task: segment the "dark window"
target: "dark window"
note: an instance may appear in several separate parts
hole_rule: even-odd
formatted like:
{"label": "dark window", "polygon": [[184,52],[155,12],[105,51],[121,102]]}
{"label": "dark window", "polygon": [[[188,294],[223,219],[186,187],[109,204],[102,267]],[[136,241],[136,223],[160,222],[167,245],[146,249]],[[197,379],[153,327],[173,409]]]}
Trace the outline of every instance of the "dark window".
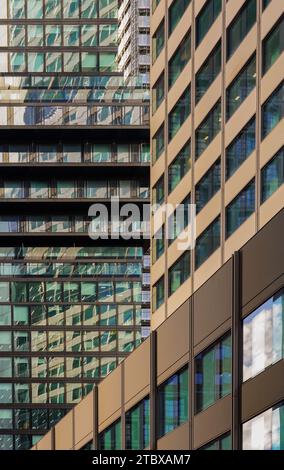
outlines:
{"label": "dark window", "polygon": [[255,181],[253,180],[229,205],[226,209],[226,238],[230,237],[255,211]]}
{"label": "dark window", "polygon": [[207,91],[216,78],[219,74],[221,70],[221,42],[219,42],[210,55],[206,60],[197,73],[196,78],[196,102],[198,103]]}
{"label": "dark window", "polygon": [[196,158],[197,160],[200,156],[206,149],[220,131],[221,129],[221,101],[219,100],[212,110],[209,113],[204,120],[200,125],[196,131]]}
{"label": "dark window", "polygon": [[164,195],[165,197],[164,188],[164,176],[162,176],[155,185],[153,189],[153,205],[162,205],[164,201]]}
{"label": "dark window", "polygon": [[283,81],[278,89],[274,91],[272,95],[268,99],[262,108],[262,138],[264,139],[278,124],[282,119],[284,115],[284,83]]}
{"label": "dark window", "polygon": [[121,421],[119,420],[104,431],[99,435],[99,446],[100,450],[121,450]]}
{"label": "dark window", "polygon": [[170,5],[169,10],[169,37],[183,16],[184,13],[191,1],[192,0],[174,0],[172,4]]}
{"label": "dark window", "polygon": [[262,192],[261,198],[262,202],[264,202],[281,187],[284,182],[284,146],[267,164],[262,170],[261,176]]}
{"label": "dark window", "polygon": [[222,451],[228,450],[232,450],[232,441],[231,434],[229,433],[206,445],[201,448],[200,450],[206,450],[211,451],[224,450]]}
{"label": "dark window", "polygon": [[153,243],[153,263],[154,263],[163,255],[165,248],[165,230],[163,225],[161,228],[161,229],[158,230],[154,236]]}
{"label": "dark window", "polygon": [[174,160],[170,165],[168,171],[168,190],[170,194],[176,187],[190,169],[191,164],[190,153],[190,141],[182,149]]}
{"label": "dark window", "polygon": [[228,28],[227,39],[228,48],[227,49],[227,59],[229,59],[238,47],[254,25],[256,21],[256,0],[247,0],[243,8],[239,11],[234,19]]}
{"label": "dark window", "polygon": [[281,21],[277,24],[264,40],[263,43],[263,73],[265,74],[281,55],[284,49],[284,17],[282,17]]}
{"label": "dark window", "polygon": [[164,150],[165,140],[165,135],[164,137],[165,132],[164,129],[164,125],[162,125],[156,133],[153,138],[153,146],[152,144],[153,152],[153,164],[159,158]]}
{"label": "dark window", "polygon": [[188,63],[191,57],[191,37],[189,32],[184,38],[177,49],[172,57],[169,62],[168,70],[169,80],[169,89],[173,85],[185,67]]}
{"label": "dark window", "polygon": [[231,117],[253,90],[256,85],[256,59],[255,54],[251,60],[247,63],[239,74],[227,89],[227,119],[231,118]]}
{"label": "dark window", "polygon": [[163,72],[155,84],[152,91],[152,108],[153,114],[154,114],[164,99],[165,89],[165,85],[164,72]]}
{"label": "dark window", "polygon": [[187,88],[186,90],[179,99],[174,107],[169,114],[168,125],[169,141],[171,141],[177,133],[184,123],[190,114],[191,108],[191,95],[190,88]]}
{"label": "dark window", "polygon": [[163,275],[159,280],[153,287],[153,311],[157,310],[163,304],[165,300],[165,291],[164,286],[165,280]]}
{"label": "dark window", "polygon": [[153,63],[154,63],[160,54],[164,47],[165,37],[165,30],[164,19],[157,29],[153,36],[152,43],[152,59]]}
{"label": "dark window", "polygon": [[220,246],[221,240],[221,236],[220,217],[218,217],[198,238],[196,242],[195,255],[195,266],[197,270]]}
{"label": "dark window", "polygon": [[218,400],[226,396],[231,393],[231,362],[232,356],[231,337],[229,334],[219,342],[196,357],[195,362],[195,394],[196,414],[204,410],[213,404]]}
{"label": "dark window", "polygon": [[189,218],[189,208],[191,197],[189,194],[182,202],[182,203],[178,205],[175,211],[169,216],[168,223],[168,242],[170,246],[178,237],[188,226],[190,221]]}
{"label": "dark window", "polygon": [[222,0],[208,0],[207,2],[199,14],[196,21],[196,45],[198,46],[209,30],[220,13],[222,8]]}
{"label": "dark window", "polygon": [[188,369],[185,369],[174,375],[158,388],[158,434],[159,438],[172,431],[188,420],[188,404],[189,398]]}
{"label": "dark window", "polygon": [[191,269],[190,264],[191,257],[190,255],[190,251],[186,251],[178,260],[169,270],[169,297],[178,290],[180,286],[182,286],[190,276]]}
{"label": "dark window", "polygon": [[242,130],[240,133],[228,147],[226,150],[226,179],[230,178],[255,149],[256,140],[255,136],[256,130],[255,116]]}
{"label": "dark window", "polygon": [[196,186],[196,199],[197,213],[199,213],[202,209],[210,200],[221,188],[221,163],[220,158],[210,169],[200,181]]}
{"label": "dark window", "polygon": [[126,449],[135,450],[141,450],[146,448],[149,446],[150,438],[150,401],[148,397],[142,401],[135,407],[126,413]]}

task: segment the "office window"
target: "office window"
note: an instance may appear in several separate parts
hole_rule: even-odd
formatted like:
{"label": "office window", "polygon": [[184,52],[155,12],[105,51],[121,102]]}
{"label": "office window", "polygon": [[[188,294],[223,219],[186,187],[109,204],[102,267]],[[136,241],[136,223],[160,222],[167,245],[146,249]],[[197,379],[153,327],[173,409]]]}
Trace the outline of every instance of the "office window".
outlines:
{"label": "office window", "polygon": [[255,116],[242,130],[240,133],[226,149],[226,179],[230,178],[242,164],[251,154],[255,150],[256,138],[256,127]]}
{"label": "office window", "polygon": [[45,17],[48,18],[60,18],[62,13],[61,10],[61,0],[45,0]]}
{"label": "office window", "polygon": [[226,93],[227,95],[227,119],[230,119],[243,102],[249,95],[254,89],[256,85],[256,56],[254,55],[252,59],[249,60],[237,77],[233,80],[232,84],[228,88]]}
{"label": "office window", "polygon": [[189,383],[188,385],[189,375],[187,367],[174,375],[164,383],[158,387],[158,437],[160,438],[188,421]]}
{"label": "office window", "polygon": [[165,228],[163,225],[156,233],[154,236],[153,241],[152,250],[153,248],[153,263],[154,263],[163,255],[165,248]]}
{"label": "office window", "polygon": [[13,401],[13,385],[8,383],[0,383],[0,404],[5,404],[12,403]]}
{"label": "office window", "polygon": [[195,395],[196,413],[200,412],[212,405],[218,400],[226,396],[231,393],[231,361],[232,357],[231,336],[228,335],[215,345],[199,355],[195,359]]}
{"label": "office window", "polygon": [[182,204],[177,205],[176,210],[169,216],[168,221],[168,242],[170,246],[188,226],[190,221],[189,218],[189,207],[191,200],[191,195],[189,195],[180,203]]}
{"label": "office window", "polygon": [[9,18],[14,19],[21,19],[25,18],[25,0],[10,0],[9,3]]}
{"label": "office window", "polygon": [[191,57],[191,38],[190,33],[187,33],[179,46],[173,55],[169,62],[168,68],[169,82],[169,87],[170,89],[180,75],[183,70],[188,63]]}
{"label": "office window", "polygon": [[165,135],[164,124],[163,124],[156,133],[153,138],[152,144],[153,158],[153,159],[154,164],[159,157],[160,157],[164,150],[165,140]]}
{"label": "office window", "polygon": [[43,17],[43,0],[29,0],[25,3],[27,3],[27,18],[32,19],[42,19]]}
{"label": "office window", "polygon": [[157,29],[153,36],[152,41],[152,59],[153,63],[154,63],[160,54],[164,47],[165,39],[165,27],[164,20],[163,20]]}
{"label": "office window", "polygon": [[199,213],[216,193],[220,190],[221,186],[221,160],[219,159],[215,163],[200,181],[196,186],[196,199],[197,213]]}
{"label": "office window", "polygon": [[103,432],[99,435],[99,446],[100,450],[121,450],[121,421],[119,420],[108,428]]}
{"label": "office window", "polygon": [[179,99],[173,109],[170,111],[168,119],[168,131],[169,135],[168,136],[170,142],[177,133],[183,124],[190,114],[191,108],[191,92],[189,86]]}
{"label": "office window", "polygon": [[165,289],[164,287],[165,279],[163,275],[158,282],[153,286],[153,311],[157,310],[163,304],[165,300]]}
{"label": "office window", "polygon": [[154,114],[164,99],[165,91],[165,83],[164,72],[163,72],[153,87],[152,94],[152,108],[153,114]]}
{"label": "office window", "polygon": [[200,125],[196,131],[196,158],[197,160],[206,149],[220,131],[221,129],[221,101],[219,100],[212,110],[209,113],[204,120]]}
{"label": "office window", "polygon": [[232,441],[231,434],[226,434],[228,435],[223,436],[216,440],[202,447],[200,450],[214,451],[221,450],[223,451],[228,450],[232,450]]}
{"label": "office window", "polygon": [[284,402],[268,410],[249,421],[243,424],[243,450],[284,450]]}
{"label": "office window", "polygon": [[279,88],[275,90],[265,103],[262,108],[262,137],[263,139],[274,129],[284,116],[284,104],[283,106],[284,98],[284,82],[282,82]]}
{"label": "office window", "polygon": [[181,286],[185,283],[190,276],[191,270],[191,258],[190,251],[186,251],[178,260],[169,270],[169,296],[173,295],[179,288]]}
{"label": "office window", "polygon": [[255,181],[253,180],[229,205],[226,209],[226,238],[228,238],[255,212]]}
{"label": "office window", "polygon": [[169,36],[170,36],[183,16],[187,8],[191,2],[191,0],[174,0],[172,4],[170,5],[169,10]]}
{"label": "office window", "polygon": [[196,242],[195,255],[195,266],[197,270],[220,246],[221,242],[221,236],[220,217],[218,217],[198,238]]}
{"label": "office window", "polygon": [[[12,325],[11,324],[11,306],[5,305],[0,305],[0,326]],[[0,293],[1,291],[1,284],[0,286]],[[0,301],[1,303],[1,298]],[[1,296],[1,292],[0,294]]]}
{"label": "office window", "polygon": [[247,317],[243,320],[243,382],[259,374],[272,365],[284,358],[284,290],[282,289]]}
{"label": "office window", "polygon": [[230,25],[227,32],[227,59],[229,59],[238,47],[254,25],[256,21],[256,15],[257,11],[256,4],[256,0],[247,0],[243,8],[237,14],[235,18]]}
{"label": "office window", "polygon": [[132,409],[126,413],[126,449],[133,450],[140,450],[144,449],[148,447],[150,442],[150,401],[148,397],[142,401],[136,406]]}
{"label": "office window", "polygon": [[196,45],[198,46],[209,30],[220,13],[222,8],[222,0],[208,0],[199,14],[196,21]]}
{"label": "office window", "polygon": [[174,160],[170,165],[168,169],[168,190],[169,194],[176,188],[179,183],[188,172],[191,166],[191,161],[190,142],[188,142],[182,149]]}
{"label": "office window", "polygon": [[284,49],[284,17],[282,17],[281,21],[277,24],[264,40],[263,43],[263,74],[265,74],[281,55]]}
{"label": "office window", "polygon": [[271,195],[281,187],[284,182],[284,146],[268,163],[262,170],[261,175],[261,180],[262,188],[261,199],[262,203],[266,201]]}
{"label": "office window", "polygon": [[205,94],[211,85],[219,74],[221,70],[221,43],[220,40],[213,50],[208,58],[201,67],[198,71],[196,75],[196,102],[198,103]]}
{"label": "office window", "polygon": [[162,205],[164,201],[165,192],[164,191],[164,176],[162,176],[154,186],[153,189],[153,205]]}

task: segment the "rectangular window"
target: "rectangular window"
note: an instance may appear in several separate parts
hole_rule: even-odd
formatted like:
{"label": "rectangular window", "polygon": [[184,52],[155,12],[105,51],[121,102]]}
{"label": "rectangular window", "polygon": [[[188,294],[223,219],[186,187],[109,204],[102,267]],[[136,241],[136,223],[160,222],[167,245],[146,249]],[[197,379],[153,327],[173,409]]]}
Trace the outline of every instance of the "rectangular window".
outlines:
{"label": "rectangular window", "polygon": [[153,162],[154,164],[159,157],[160,157],[164,150],[165,140],[165,135],[164,124],[163,124],[156,133],[153,138],[152,143]]}
{"label": "rectangular window", "polygon": [[164,290],[165,279],[163,275],[158,282],[153,286],[153,311],[157,310],[163,304],[165,300],[165,288]]}
{"label": "rectangular window", "polygon": [[183,16],[187,8],[191,2],[191,0],[174,0],[170,6],[169,9],[169,36],[170,36]]}
{"label": "rectangular window", "polygon": [[221,70],[221,43],[220,40],[213,50],[208,58],[203,64],[198,71],[196,75],[196,102],[197,104],[205,94],[211,85],[219,74]]}
{"label": "rectangular window", "polygon": [[231,393],[231,362],[232,358],[231,337],[232,336],[228,335],[215,345],[199,355],[195,358],[195,394],[196,414],[206,409],[220,399]]}
{"label": "rectangular window", "polygon": [[189,279],[191,271],[191,264],[190,266],[191,260],[190,251],[185,252],[178,260],[169,270],[169,296],[173,295],[179,288],[181,286]]}
{"label": "rectangular window", "polygon": [[230,433],[229,433],[212,442],[211,442],[200,449],[201,450],[214,451],[221,450],[223,451],[228,450],[232,450],[232,438]]}
{"label": "rectangular window", "polygon": [[168,169],[168,190],[169,194],[176,188],[179,183],[188,172],[191,166],[191,161],[190,142],[188,142],[182,149],[174,160],[170,165]]}
{"label": "rectangular window", "polygon": [[253,180],[229,205],[226,209],[226,238],[229,238],[255,211],[255,181]]}
{"label": "rectangular window", "polygon": [[173,55],[169,62],[168,68],[169,84],[169,88],[171,88],[178,78],[189,61],[191,57],[191,37],[189,32],[186,35]]}
{"label": "rectangular window", "polygon": [[99,435],[99,449],[102,450],[121,450],[122,446],[121,439],[121,421],[119,420],[104,431]]}
{"label": "rectangular window", "polygon": [[254,55],[252,59],[251,58],[238,75],[233,81],[228,88],[226,93],[227,95],[227,120],[231,118],[232,116],[241,105],[244,101],[254,89],[256,85],[256,56]]}
{"label": "rectangular window", "polygon": [[278,124],[282,120],[284,116],[284,82],[282,82],[278,89],[274,91],[263,106],[262,109],[262,138],[264,139]]}
{"label": "rectangular window", "polygon": [[243,450],[284,450],[284,403],[281,403],[259,415],[247,422],[243,424]]}
{"label": "rectangular window", "polygon": [[165,85],[164,72],[163,72],[153,87],[152,94],[152,110],[153,114],[154,114],[164,99],[165,91]]}
{"label": "rectangular window", "polygon": [[165,228],[163,225],[156,233],[154,236],[152,250],[153,248],[153,263],[154,263],[164,254],[165,246]]}
{"label": "rectangular window", "polygon": [[240,133],[226,149],[226,179],[230,178],[242,164],[251,154],[255,150],[256,138],[256,127],[255,116],[242,130]]}
{"label": "rectangular window", "polygon": [[281,55],[284,49],[284,17],[282,17],[281,21],[277,24],[264,40],[263,43],[263,74],[265,74]]}
{"label": "rectangular window", "polygon": [[220,217],[218,217],[198,238],[196,242],[195,255],[195,268],[197,269],[220,247],[221,241],[221,236]]}
{"label": "rectangular window", "polygon": [[196,131],[196,159],[198,159],[221,130],[221,101],[219,100],[212,110],[209,113],[204,120],[200,125]]}
{"label": "rectangular window", "polygon": [[189,393],[189,376],[188,369],[186,368],[174,375],[164,383],[158,387],[158,436],[160,438],[188,421],[189,415],[188,411]]}
{"label": "rectangular window", "polygon": [[262,170],[261,174],[261,178],[262,190],[261,198],[262,204],[273,194],[281,187],[284,182],[284,146],[282,148]]}
{"label": "rectangular window", "polygon": [[164,20],[163,20],[157,29],[153,36],[152,41],[152,59],[153,63],[154,63],[160,54],[164,47],[165,39],[165,27]]}
{"label": "rectangular window", "polygon": [[222,0],[208,0],[199,14],[196,21],[196,46],[198,46],[209,30],[220,13],[222,8]]}
{"label": "rectangular window", "polygon": [[186,120],[190,114],[191,108],[191,91],[189,86],[185,91],[179,99],[172,110],[170,111],[168,119],[168,136],[170,142],[173,139]]}
{"label": "rectangular window", "polygon": [[272,365],[284,358],[284,289],[282,289],[247,317],[243,320],[243,382],[256,376]]}
{"label": "rectangular window", "polygon": [[170,246],[189,225],[189,207],[191,200],[191,195],[188,195],[182,202],[182,203],[177,205],[176,210],[169,216],[168,221],[168,242]]}
{"label": "rectangular window", "polygon": [[150,401],[148,397],[142,401],[135,407],[126,413],[126,449],[133,450],[140,450],[144,449],[148,447],[150,442]]}
{"label": "rectangular window", "polygon": [[221,186],[221,161],[222,160],[218,159],[196,186],[196,199],[197,213],[199,213],[216,193],[220,190]]}
{"label": "rectangular window", "polygon": [[243,8],[239,11],[234,19],[230,25],[227,32],[227,59],[229,59],[233,54],[238,47],[254,25],[256,21],[256,12],[257,14],[256,0],[247,0]]}
{"label": "rectangular window", "polygon": [[165,194],[164,187],[164,176],[162,176],[154,186],[153,189],[153,205],[162,205],[164,201]]}

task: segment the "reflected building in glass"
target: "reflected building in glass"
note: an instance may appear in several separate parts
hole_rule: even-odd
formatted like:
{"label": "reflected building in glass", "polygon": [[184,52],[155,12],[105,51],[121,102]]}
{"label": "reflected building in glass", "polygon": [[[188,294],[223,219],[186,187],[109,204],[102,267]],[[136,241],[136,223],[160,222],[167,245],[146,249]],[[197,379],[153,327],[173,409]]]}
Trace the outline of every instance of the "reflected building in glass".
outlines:
{"label": "reflected building in glass", "polygon": [[[0,23],[1,44],[0,53],[0,168],[0,423],[0,450],[28,449],[93,388],[94,384],[110,373],[149,333],[149,269],[148,242],[138,233],[135,239],[125,240],[119,233],[113,241],[108,237],[93,241],[88,235],[92,218],[88,216],[89,207],[96,202],[110,207],[112,197],[119,197],[120,203],[136,203],[140,209],[149,202],[149,96],[135,78],[125,88],[122,74],[117,67],[117,23],[118,1],[112,0],[1,0]],[[120,217],[120,227],[126,218]]]}

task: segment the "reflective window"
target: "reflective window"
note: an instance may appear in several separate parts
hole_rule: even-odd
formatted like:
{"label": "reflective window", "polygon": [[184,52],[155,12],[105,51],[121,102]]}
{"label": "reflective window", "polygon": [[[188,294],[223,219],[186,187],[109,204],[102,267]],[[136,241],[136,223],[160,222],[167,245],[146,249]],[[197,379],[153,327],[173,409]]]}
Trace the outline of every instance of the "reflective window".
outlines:
{"label": "reflective window", "polygon": [[157,29],[153,36],[152,41],[152,57],[153,63],[155,62],[164,47],[165,39],[165,28],[164,19]]}
{"label": "reflective window", "polygon": [[261,197],[262,203],[266,201],[269,197],[281,187],[284,182],[284,148],[282,148],[268,163],[262,170],[261,174],[262,192]]}
{"label": "reflective window", "polygon": [[257,8],[256,7],[256,0],[247,0],[243,8],[239,11],[227,30],[227,58],[229,59],[238,47],[254,25],[256,21]]}
{"label": "reflective window", "polygon": [[225,450],[232,450],[232,441],[231,434],[226,434],[228,435],[223,436],[218,439],[211,442],[200,449],[201,450],[215,451],[220,450],[224,451]]}
{"label": "reflective window", "polygon": [[200,100],[205,94],[213,82],[219,74],[221,70],[221,42],[218,42],[217,46],[213,50],[202,66],[201,66],[196,75],[196,102],[199,102]]}
{"label": "reflective window", "polygon": [[221,235],[220,216],[197,238],[195,252],[195,268],[197,269],[220,247],[221,241]]}
{"label": "reflective window", "polygon": [[196,197],[197,213],[199,213],[216,193],[221,189],[221,161],[219,158],[216,163],[212,166],[196,186]]}
{"label": "reflective window", "polygon": [[284,291],[281,290],[246,318],[243,322],[243,382],[257,375],[273,364],[284,358],[284,351],[283,347],[284,341]]}
{"label": "reflective window", "polygon": [[243,450],[284,450],[284,404],[279,404],[254,418],[243,425]]}
{"label": "reflective window", "polygon": [[282,82],[278,89],[273,92],[273,93],[262,107],[262,138],[264,139],[278,124],[282,120],[284,116],[284,108],[283,104],[284,100],[284,82]]}
{"label": "reflective window", "polygon": [[190,276],[191,271],[190,260],[191,260],[190,251],[185,252],[169,270],[169,296],[173,295],[177,291],[181,285],[185,283]]}
{"label": "reflective window", "polygon": [[136,406],[132,409],[126,413],[126,449],[135,450],[139,450],[144,449],[148,447],[150,442],[150,401],[148,397],[142,401]]}
{"label": "reflective window", "polygon": [[165,290],[164,286],[165,280],[163,275],[162,277],[153,287],[153,311],[157,310],[164,302],[165,300],[164,295],[165,297]]}
{"label": "reflective window", "polygon": [[119,420],[99,435],[99,449],[102,450],[120,450],[122,445],[121,440],[121,421]]}
{"label": "reflective window", "polygon": [[188,87],[179,99],[172,110],[170,111],[168,119],[168,132],[169,142],[173,139],[186,120],[190,114],[191,108],[191,91]]}
{"label": "reflective window", "polygon": [[249,95],[256,86],[256,56],[254,55],[245,66],[239,74],[233,81],[231,85],[227,88],[227,119],[231,118],[231,117]]}
{"label": "reflective window", "polygon": [[284,20],[282,16],[281,21],[277,24],[264,40],[263,43],[263,73],[266,73],[269,69],[276,61],[282,53],[284,48]]}
{"label": "reflective window", "polygon": [[199,14],[196,20],[196,45],[198,46],[207,33],[214,22],[220,13],[222,8],[222,0],[208,0]]}
{"label": "reflective window", "polygon": [[174,0],[170,6],[169,11],[169,36],[170,36],[179,22],[183,16],[184,13],[191,2],[191,0]]}
{"label": "reflective window", "polygon": [[256,140],[256,122],[254,117],[241,131],[239,134],[227,148],[226,151],[226,178],[230,178],[237,170],[242,164],[251,154],[255,150]]}
{"label": "reflective window", "polygon": [[185,67],[188,63],[191,57],[191,36],[189,32],[184,38],[169,62],[168,70],[169,80],[169,88],[173,85]]}
{"label": "reflective window", "polygon": [[231,393],[231,363],[232,357],[231,336],[227,336],[218,343],[215,346],[200,354],[195,359],[195,389],[196,411],[198,413],[210,406],[220,399]]}
{"label": "reflective window", "polygon": [[226,238],[230,237],[255,211],[255,181],[253,180],[229,205],[226,209]]}
{"label": "reflective window", "polygon": [[206,149],[220,131],[221,129],[221,104],[220,99],[218,102],[205,118],[196,131],[196,158],[197,160]]}

